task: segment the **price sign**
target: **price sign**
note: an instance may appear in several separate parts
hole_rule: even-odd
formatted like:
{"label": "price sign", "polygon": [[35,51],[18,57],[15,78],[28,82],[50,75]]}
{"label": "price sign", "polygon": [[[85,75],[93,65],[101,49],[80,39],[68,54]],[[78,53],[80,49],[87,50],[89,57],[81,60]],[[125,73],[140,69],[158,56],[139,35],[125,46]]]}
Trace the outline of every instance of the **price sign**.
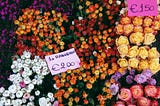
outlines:
{"label": "price sign", "polygon": [[157,16],[158,14],[158,9],[157,0],[128,0],[128,15],[131,16]]}
{"label": "price sign", "polygon": [[76,53],[74,48],[70,49],[66,51],[59,53],[47,56],[45,56],[45,59],[52,74],[53,75],[67,71],[69,69],[75,69],[80,67],[80,60]]}

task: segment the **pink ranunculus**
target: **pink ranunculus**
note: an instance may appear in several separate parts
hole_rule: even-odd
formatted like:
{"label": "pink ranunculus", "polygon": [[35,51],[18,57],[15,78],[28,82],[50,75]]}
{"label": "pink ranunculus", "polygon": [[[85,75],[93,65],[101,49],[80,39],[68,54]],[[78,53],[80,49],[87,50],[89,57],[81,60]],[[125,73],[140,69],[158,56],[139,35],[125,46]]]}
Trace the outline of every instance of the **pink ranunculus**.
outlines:
{"label": "pink ranunculus", "polygon": [[120,91],[120,94],[118,94],[118,98],[124,101],[128,101],[131,100],[132,95],[130,89],[124,88],[123,87]]}
{"label": "pink ranunculus", "polygon": [[151,100],[151,106],[158,106],[158,101],[157,100],[153,100],[152,102]]}
{"label": "pink ranunculus", "polygon": [[151,102],[148,98],[144,97],[141,97],[137,99],[137,106],[151,106]]}
{"label": "pink ranunculus", "polygon": [[125,103],[121,101],[117,101],[113,106],[125,106]]}
{"label": "pink ranunculus", "polygon": [[54,101],[54,102],[53,106],[58,106],[59,104],[59,102],[58,101]]}
{"label": "pink ranunculus", "polygon": [[136,99],[143,96],[143,86],[141,85],[134,85],[130,88],[133,98],[135,98]]}
{"label": "pink ranunculus", "polygon": [[155,86],[151,85],[146,85],[144,91],[146,96],[155,98],[157,94],[157,88]]}

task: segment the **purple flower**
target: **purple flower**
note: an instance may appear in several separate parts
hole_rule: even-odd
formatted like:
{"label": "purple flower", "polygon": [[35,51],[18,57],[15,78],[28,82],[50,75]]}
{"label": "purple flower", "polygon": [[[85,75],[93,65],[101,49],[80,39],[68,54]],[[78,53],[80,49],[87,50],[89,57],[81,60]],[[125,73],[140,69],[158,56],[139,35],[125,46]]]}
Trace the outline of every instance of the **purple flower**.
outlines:
{"label": "purple flower", "polygon": [[111,78],[115,80],[115,81],[119,81],[117,80],[120,79],[122,76],[123,75],[119,72],[117,72],[113,75],[112,76]]}
{"label": "purple flower", "polygon": [[148,78],[151,78],[153,74],[149,69],[147,69],[143,71],[142,74]]}
{"label": "purple flower", "polygon": [[147,77],[145,75],[141,74],[137,74],[134,79],[134,81],[135,81],[139,84],[145,83],[147,81]]}
{"label": "purple flower", "polygon": [[151,85],[156,85],[156,80],[152,78],[148,78],[150,79],[147,79],[147,83]]}
{"label": "purple flower", "polygon": [[115,84],[115,83],[111,85],[110,88],[112,95],[116,95],[118,93],[119,89],[119,88],[118,84]]}
{"label": "purple flower", "polygon": [[130,75],[135,75],[135,70],[133,69],[132,68],[129,72]]}
{"label": "purple flower", "polygon": [[133,81],[133,76],[132,75],[128,75],[126,78],[126,82],[129,84],[131,84]]}

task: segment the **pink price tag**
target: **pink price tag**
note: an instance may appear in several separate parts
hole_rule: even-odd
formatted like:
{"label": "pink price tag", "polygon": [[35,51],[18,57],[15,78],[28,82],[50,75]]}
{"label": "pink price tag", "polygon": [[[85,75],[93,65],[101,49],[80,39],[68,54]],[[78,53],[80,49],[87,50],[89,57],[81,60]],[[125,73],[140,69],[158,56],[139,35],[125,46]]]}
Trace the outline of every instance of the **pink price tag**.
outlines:
{"label": "pink price tag", "polygon": [[45,59],[52,74],[53,75],[67,71],[69,69],[75,69],[80,67],[80,60],[77,54],[76,53],[74,48],[73,48],[71,49],[70,49],[66,51],[59,53],[47,56],[45,56]]}
{"label": "pink price tag", "polygon": [[158,9],[157,0],[127,0],[128,4],[128,15],[131,16],[157,16],[158,14]]}

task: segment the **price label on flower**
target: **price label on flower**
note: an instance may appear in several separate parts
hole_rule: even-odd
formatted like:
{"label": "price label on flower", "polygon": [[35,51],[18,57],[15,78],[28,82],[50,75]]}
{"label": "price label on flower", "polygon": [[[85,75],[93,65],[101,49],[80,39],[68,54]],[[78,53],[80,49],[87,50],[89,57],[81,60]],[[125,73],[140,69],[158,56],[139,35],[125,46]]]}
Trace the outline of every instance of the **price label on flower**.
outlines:
{"label": "price label on flower", "polygon": [[157,16],[158,14],[158,9],[157,0],[128,0],[128,15],[131,16]]}
{"label": "price label on flower", "polygon": [[52,74],[53,75],[67,71],[69,69],[75,69],[80,67],[80,60],[77,54],[76,53],[74,48],[73,48],[71,49],[70,49],[66,51],[59,53],[47,56],[45,56],[45,59]]}

